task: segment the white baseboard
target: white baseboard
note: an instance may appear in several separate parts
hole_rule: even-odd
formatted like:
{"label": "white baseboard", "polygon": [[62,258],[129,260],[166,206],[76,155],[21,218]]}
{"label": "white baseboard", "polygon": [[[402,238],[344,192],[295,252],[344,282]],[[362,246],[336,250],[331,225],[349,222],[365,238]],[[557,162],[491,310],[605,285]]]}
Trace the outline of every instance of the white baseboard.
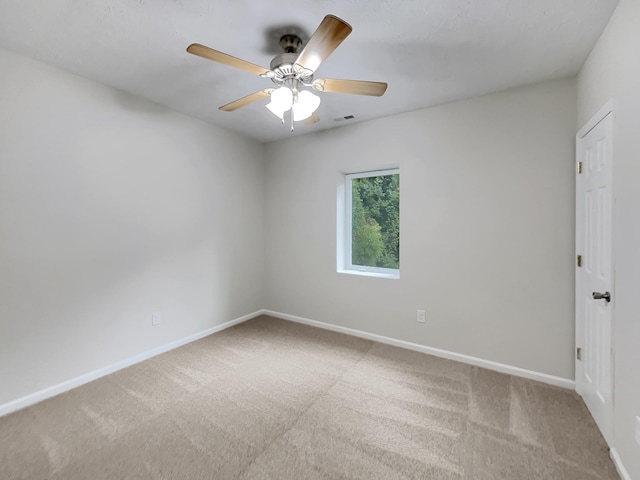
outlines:
{"label": "white baseboard", "polygon": [[99,378],[179,347],[249,320],[263,314],[263,309],[235,319],[183,338],[133,356],[123,360],[99,369],[17,399],[4,404],[0,404],[0,417],[4,416],[82,385]]}
{"label": "white baseboard", "polygon": [[431,347],[370,333],[358,330],[317,321],[293,315],[263,309],[261,313],[282,319],[312,326],[370,340],[435,356],[465,363],[504,373],[529,379],[556,386],[573,390],[575,389],[575,381],[500,363],[449,351]]}
{"label": "white baseboard", "polygon": [[615,448],[610,448],[610,456],[622,480],[632,480],[630,475],[625,468],[619,455]]}
{"label": "white baseboard", "polygon": [[[569,389],[574,389],[575,385],[572,380],[562,378],[457,353],[370,333],[269,310],[263,309],[192,335],[149,350],[102,368],[0,405],[0,417],[14,412],[77,387],[84,384],[155,356],[161,354],[264,314],[290,321],[333,331],[428,354],[477,366],[508,374],[522,377]],[[619,457],[613,458],[615,451],[612,449],[612,457],[618,466],[625,472]]]}

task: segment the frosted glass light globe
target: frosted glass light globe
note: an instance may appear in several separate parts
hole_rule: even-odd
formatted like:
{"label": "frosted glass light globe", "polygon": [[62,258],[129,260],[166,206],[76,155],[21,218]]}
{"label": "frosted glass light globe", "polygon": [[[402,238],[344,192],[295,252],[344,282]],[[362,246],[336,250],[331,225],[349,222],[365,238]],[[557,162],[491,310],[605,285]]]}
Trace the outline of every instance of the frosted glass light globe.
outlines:
{"label": "frosted glass light globe", "polygon": [[317,109],[320,103],[320,97],[307,90],[303,90],[298,95],[298,100],[293,106],[294,121],[301,121],[310,117]]}
{"label": "frosted glass light globe", "polygon": [[271,93],[271,99],[270,103],[266,106],[272,113],[282,119],[285,112],[291,109],[293,105],[293,94],[292,90],[287,87],[282,87],[275,90]]}

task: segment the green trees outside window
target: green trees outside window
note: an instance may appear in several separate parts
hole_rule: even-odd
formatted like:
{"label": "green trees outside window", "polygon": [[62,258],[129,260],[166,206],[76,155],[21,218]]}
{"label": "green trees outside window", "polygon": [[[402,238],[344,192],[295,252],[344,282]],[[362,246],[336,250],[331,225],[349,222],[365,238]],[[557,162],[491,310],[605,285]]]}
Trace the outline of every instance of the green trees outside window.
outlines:
{"label": "green trees outside window", "polygon": [[390,174],[351,178],[351,211],[352,215],[351,230],[352,243],[351,260],[352,265],[395,269],[399,269],[399,174]]}

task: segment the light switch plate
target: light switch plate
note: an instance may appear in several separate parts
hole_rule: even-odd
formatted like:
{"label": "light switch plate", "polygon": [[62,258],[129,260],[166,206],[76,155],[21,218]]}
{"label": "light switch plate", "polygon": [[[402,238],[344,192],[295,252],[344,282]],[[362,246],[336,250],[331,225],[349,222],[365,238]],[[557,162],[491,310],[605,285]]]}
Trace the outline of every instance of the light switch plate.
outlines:
{"label": "light switch plate", "polygon": [[640,446],[640,416],[636,416],[635,419],[636,420],[635,425],[635,437],[636,441]]}
{"label": "light switch plate", "polygon": [[152,315],[152,326],[156,326],[161,324],[162,318],[161,312],[153,312]]}
{"label": "light switch plate", "polygon": [[417,310],[417,322],[421,323],[425,323],[426,321],[426,317],[425,310]]}

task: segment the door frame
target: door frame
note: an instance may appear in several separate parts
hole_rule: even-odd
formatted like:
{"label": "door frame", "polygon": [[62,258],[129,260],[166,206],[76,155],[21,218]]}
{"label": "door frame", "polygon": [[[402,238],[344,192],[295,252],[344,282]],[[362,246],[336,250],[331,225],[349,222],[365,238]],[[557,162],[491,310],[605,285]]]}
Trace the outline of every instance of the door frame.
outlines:
{"label": "door frame", "polygon": [[[611,138],[612,157],[611,162],[611,255],[612,279],[611,292],[613,292],[611,304],[611,364],[611,400],[609,412],[610,417],[609,432],[602,432],[605,439],[612,449],[614,436],[615,390],[615,364],[616,294],[615,229],[615,203],[616,205],[614,168],[615,158],[615,145],[613,141],[615,134],[616,108],[616,99],[612,98],[576,133],[576,167],[581,160],[582,151],[581,143],[586,135],[608,116],[612,115]],[[579,297],[578,268],[577,263],[574,263],[576,275],[574,280],[575,290],[575,316],[574,320],[575,330],[575,340],[574,351],[575,366],[576,392],[583,396],[577,380],[583,376],[583,363],[577,359],[577,347],[584,347],[584,334],[583,325],[579,321],[579,314],[580,310],[579,303],[583,300]],[[576,170],[576,182],[575,241],[575,251],[574,261],[585,252],[578,252],[578,244],[579,222],[584,223],[578,216],[577,204],[578,200],[578,191],[577,184],[579,176]]]}

